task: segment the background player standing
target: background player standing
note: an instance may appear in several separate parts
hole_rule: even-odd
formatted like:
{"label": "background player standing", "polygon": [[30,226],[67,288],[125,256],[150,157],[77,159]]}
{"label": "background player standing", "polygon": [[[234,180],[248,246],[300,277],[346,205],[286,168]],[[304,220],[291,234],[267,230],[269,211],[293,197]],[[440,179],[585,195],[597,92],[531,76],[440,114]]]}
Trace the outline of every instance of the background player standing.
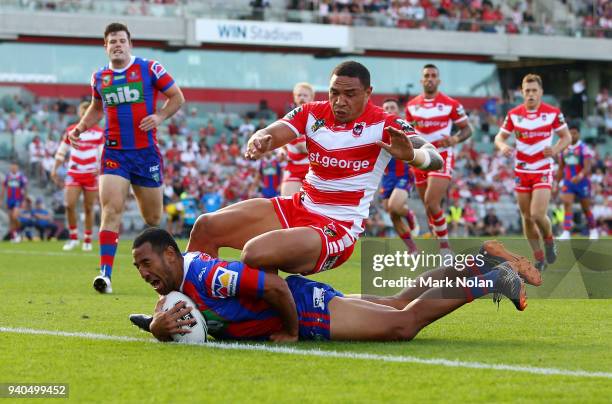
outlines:
{"label": "background player standing", "polygon": [[[540,238],[543,238],[546,252],[546,261],[552,264],[556,259],[556,254],[551,223],[547,215],[552,185],[552,157],[560,153],[569,145],[571,138],[563,115],[560,110],[541,101],[543,90],[541,76],[529,74],[522,79],[522,94],[524,98],[523,104],[511,109],[508,113],[495,139],[495,145],[505,156],[514,155],[514,149],[505,142],[513,134],[516,139],[515,170],[516,182],[515,189],[523,223],[523,231],[532,248],[538,269],[543,270],[546,265],[544,253],[540,245]],[[551,147],[554,133],[559,136],[558,142]]]}
{"label": "background player standing", "polygon": [[[126,25],[111,22],[106,28],[104,34],[104,44],[110,63],[93,74],[91,83],[92,89],[92,103],[77,126],[69,132],[70,141],[77,141],[80,135],[99,121],[104,113],[106,118],[105,145],[101,163],[100,194],[102,212],[99,237],[100,249],[100,275],[94,279],[93,287],[101,293],[110,293],[112,269],[118,241],[120,225],[125,203],[131,185],[146,225],[158,225],[162,215],[162,201],[163,161],[157,145],[156,128],[166,119],[176,113],[184,102],[184,97],[178,86],[160,63],[131,55],[132,46],[130,33]],[[168,98],[160,110],[156,112],[156,102],[160,91]]]}
{"label": "background player standing", "polygon": [[[287,161],[281,186],[281,196],[289,196],[299,191],[301,187],[309,168],[309,163],[306,146],[306,137],[300,136],[290,142],[285,146]],[[314,101],[315,93],[313,86],[305,81],[295,84],[293,91],[293,99],[296,108],[310,102]]]}
{"label": "background player standing", "polygon": [[590,207],[590,195],[591,185],[590,178],[592,162],[594,155],[591,149],[584,143],[580,139],[579,125],[571,124],[568,125],[572,141],[571,145],[563,151],[560,157],[557,175],[557,179],[561,192],[560,198],[564,207],[564,214],[563,231],[559,239],[570,239],[573,222],[573,206],[575,198],[578,198],[587,221],[590,239],[598,239],[598,235],[595,220]]}
{"label": "background player standing", "polygon": [[[446,254],[450,253],[450,248],[448,242],[448,230],[442,202],[448,191],[454,165],[454,152],[453,147],[469,138],[473,132],[463,107],[459,102],[439,91],[440,80],[438,68],[432,64],[428,64],[423,67],[421,82],[424,92],[408,102],[405,111],[406,120],[413,125],[417,133],[424,136],[426,140],[437,147],[444,161],[444,166],[438,171],[425,171],[414,168],[416,186],[427,213],[430,225],[439,241],[441,253]],[[453,125],[459,130],[453,134],[451,132]]]}
{"label": "background player standing", "polygon": [[[94,217],[94,205],[98,197],[98,176],[101,150],[104,144],[104,131],[96,125],[93,126],[86,131],[80,134],[78,142],[73,145],[67,134],[77,125],[73,124],[67,128],[66,134],[63,138],[55,155],[55,162],[51,172],[51,178],[58,184],[57,170],[63,163],[68,152],[69,156],[68,170],[64,185],[65,189],[64,200],[69,231],[69,239],[63,247],[64,252],[78,247],[77,204],[82,190],[83,196],[83,207],[85,219],[82,251],[92,251],[91,241]],[[83,117],[91,102],[84,102],[79,105],[79,118]]]}
{"label": "background player standing", "polygon": [[26,176],[20,171],[17,163],[13,162],[10,166],[9,170],[3,182],[2,189],[2,195],[0,195],[0,200],[5,201],[9,219],[9,237],[12,242],[21,242],[21,237],[19,233],[20,226],[19,217],[19,208],[26,197],[28,180]]}
{"label": "background player standing", "polygon": [[[418,249],[412,237],[412,232],[416,226],[416,222],[414,214],[407,206],[407,202],[410,189],[414,183],[414,178],[409,164],[404,161],[392,158],[386,168],[382,179],[381,188],[381,196],[383,200],[383,208],[389,213],[394,228],[398,235],[405,243],[410,253],[414,253]],[[382,107],[386,113],[399,116],[400,112],[399,102],[395,99],[386,99],[383,103]]]}

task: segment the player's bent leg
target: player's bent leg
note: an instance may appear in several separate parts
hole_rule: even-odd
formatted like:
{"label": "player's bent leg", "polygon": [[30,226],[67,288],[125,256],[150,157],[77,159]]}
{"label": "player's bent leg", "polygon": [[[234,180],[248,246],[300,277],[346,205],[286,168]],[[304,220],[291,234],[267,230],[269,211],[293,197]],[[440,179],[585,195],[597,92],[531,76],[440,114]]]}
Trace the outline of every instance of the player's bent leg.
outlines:
{"label": "player's bent leg", "polygon": [[591,203],[589,198],[590,197],[586,196],[580,199],[580,204],[586,218],[589,231],[589,239],[594,240],[598,239],[599,235],[597,231],[596,224],[591,208]]}
{"label": "player's bent leg", "polygon": [[533,252],[537,267],[541,270],[544,268],[544,254],[540,245],[540,233],[531,212],[531,203],[532,197],[531,192],[517,192],[516,194],[522,222],[524,235],[530,245]]}
{"label": "player's bent leg", "polygon": [[92,251],[92,235],[94,220],[94,210],[95,204],[98,199],[98,190],[84,190],[84,213],[85,219],[84,228],[83,247],[83,251]]}
{"label": "player's bent leg", "polygon": [[163,205],[162,187],[148,187],[137,185],[132,185],[133,190],[142,216],[146,224],[150,226],[158,226],[161,220]]}
{"label": "player's bent leg", "polygon": [[231,205],[213,213],[201,215],[196,221],[192,229],[186,251],[200,251],[216,257],[220,247],[230,247],[243,250],[244,245],[251,239],[262,234],[275,230],[281,230],[282,226],[276,214],[271,200],[260,198],[255,198]]}
{"label": "player's bent leg", "polygon": [[446,196],[450,182],[450,178],[429,175],[428,180],[428,184],[424,202],[428,217],[433,222],[434,232],[436,236],[440,241],[440,249],[443,250],[449,249],[448,240],[448,229],[444,212],[442,208],[442,199]]}
{"label": "player's bent leg", "polygon": [[281,270],[288,273],[301,274],[316,271],[317,264],[321,255],[322,247],[321,237],[318,231],[309,227],[293,228],[269,231],[253,238],[245,243],[241,256],[241,261],[252,268],[263,268],[267,270]]}
{"label": "player's bent leg", "polygon": [[397,216],[404,217],[408,214],[409,208],[405,205],[408,198],[408,193],[405,189],[395,188],[392,192],[388,200],[387,209],[390,214],[396,214]]}

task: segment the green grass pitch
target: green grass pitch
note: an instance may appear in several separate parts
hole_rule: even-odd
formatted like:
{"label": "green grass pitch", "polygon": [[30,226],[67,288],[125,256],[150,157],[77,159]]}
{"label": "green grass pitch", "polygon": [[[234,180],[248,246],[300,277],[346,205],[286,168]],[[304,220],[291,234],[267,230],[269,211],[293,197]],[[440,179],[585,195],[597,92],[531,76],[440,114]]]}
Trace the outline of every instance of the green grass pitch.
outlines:
{"label": "green grass pitch", "polygon": [[[531,299],[526,312],[517,312],[507,299],[497,308],[488,297],[471,303],[423,330],[414,341],[403,343],[297,343],[284,346],[302,350],[320,349],[345,353],[374,354],[370,359],[300,355],[238,349],[230,350],[199,346],[96,339],[50,335],[32,335],[5,331],[20,328],[124,336],[146,339],[148,335],[131,326],[127,317],[132,312],[151,312],[156,300],[155,292],[141,280],[131,261],[129,240],[120,244],[113,277],[114,295],[99,295],[90,287],[97,270],[97,253],[62,253],[60,242],[9,244],[0,244],[0,294],[3,306],[0,310],[0,347],[0,383],[69,383],[69,400],[76,402],[229,402],[465,402],[608,402],[612,396],[612,300],[561,300]],[[452,360],[521,367],[604,372],[601,376],[549,375],[502,369],[479,369],[430,364],[383,361],[377,355]],[[355,255],[346,265],[316,277],[345,292],[358,292],[360,287],[359,254]],[[224,251],[223,258],[236,258],[236,251]]]}

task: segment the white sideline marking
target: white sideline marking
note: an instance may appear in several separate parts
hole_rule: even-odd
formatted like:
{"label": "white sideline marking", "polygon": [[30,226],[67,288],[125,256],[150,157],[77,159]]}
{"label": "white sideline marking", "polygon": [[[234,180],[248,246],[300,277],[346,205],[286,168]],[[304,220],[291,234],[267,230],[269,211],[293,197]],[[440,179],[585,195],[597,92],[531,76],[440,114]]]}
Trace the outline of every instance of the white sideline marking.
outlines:
{"label": "white sideline marking", "polygon": [[[551,376],[563,376],[593,378],[605,378],[612,379],[612,372],[595,372],[580,370],[573,370],[502,364],[492,364],[435,358],[428,359],[411,356],[404,356],[373,354],[369,353],[331,351],[318,349],[299,349],[288,347],[232,342],[233,343],[209,342],[202,346],[216,349],[256,351],[294,355],[311,356],[329,358],[337,358],[402,363],[411,363],[461,368],[482,369],[517,372]],[[82,332],[70,332],[24,328],[0,327],[0,332],[9,333],[42,335],[83,338],[97,340],[105,340],[131,342],[157,343],[159,341],[149,338],[140,338],[125,336],[119,336]]]}

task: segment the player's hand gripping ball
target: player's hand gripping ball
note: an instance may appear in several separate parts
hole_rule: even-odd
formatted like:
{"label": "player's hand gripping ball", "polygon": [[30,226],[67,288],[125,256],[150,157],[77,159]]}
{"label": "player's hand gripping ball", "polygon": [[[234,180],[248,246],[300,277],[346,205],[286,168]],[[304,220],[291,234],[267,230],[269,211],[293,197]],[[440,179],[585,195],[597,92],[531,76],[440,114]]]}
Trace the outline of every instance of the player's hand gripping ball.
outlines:
{"label": "player's hand gripping ball", "polygon": [[173,291],[165,296],[165,301],[162,307],[162,311],[167,311],[181,302],[185,302],[187,306],[193,309],[179,320],[184,320],[195,319],[196,323],[189,325],[185,325],[181,328],[190,330],[189,333],[182,334],[180,333],[172,334],[172,338],[175,342],[191,344],[203,343],[207,342],[207,323],[203,316],[193,301],[187,296],[177,291]]}

